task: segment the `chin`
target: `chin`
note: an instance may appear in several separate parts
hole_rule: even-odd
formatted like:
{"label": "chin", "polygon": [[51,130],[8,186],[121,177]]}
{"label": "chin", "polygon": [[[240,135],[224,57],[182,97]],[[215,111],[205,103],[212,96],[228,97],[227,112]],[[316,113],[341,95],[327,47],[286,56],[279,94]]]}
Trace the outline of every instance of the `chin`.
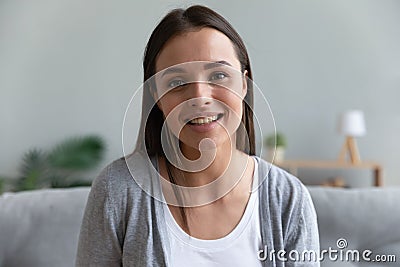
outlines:
{"label": "chin", "polygon": [[[213,150],[216,148],[225,148],[230,145],[230,141],[234,139],[228,137],[225,132],[222,134],[217,134],[213,136],[204,136],[200,138],[195,138],[192,136],[183,136],[180,138],[181,148],[182,149],[199,151],[200,147],[200,143],[204,140],[202,144],[202,149],[205,150]],[[206,142],[208,141],[206,140],[212,140],[210,141]]]}

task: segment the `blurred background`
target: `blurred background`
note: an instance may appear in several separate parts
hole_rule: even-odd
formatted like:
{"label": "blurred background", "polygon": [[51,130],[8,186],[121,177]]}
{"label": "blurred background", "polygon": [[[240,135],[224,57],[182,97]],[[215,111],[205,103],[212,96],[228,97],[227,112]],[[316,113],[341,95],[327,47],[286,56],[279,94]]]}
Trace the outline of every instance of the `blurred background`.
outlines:
{"label": "blurred background", "polygon": [[[245,41],[250,55],[255,81],[270,103],[275,119],[277,129],[285,135],[287,142],[286,159],[336,160],[345,138],[337,132],[337,117],[350,108],[364,111],[367,134],[357,139],[361,160],[378,161],[384,169],[384,186],[400,185],[400,141],[400,26],[400,0],[360,0],[236,1],[196,1],[214,9],[230,21]],[[107,164],[123,155],[121,137],[124,114],[130,99],[142,82],[142,56],[149,35],[160,19],[172,8],[189,6],[195,2],[150,0],[145,1],[53,0],[0,0],[0,176],[17,178],[22,156],[32,148],[50,149],[63,140],[72,136],[97,135],[104,139],[106,149],[100,163],[86,175],[90,181]],[[367,171],[352,171],[302,170],[299,174],[304,181],[312,184],[322,177],[342,175],[350,186],[372,186],[371,174]],[[131,140],[133,145],[140,119],[137,115],[137,121],[131,121]],[[256,100],[257,113],[268,112],[263,102]],[[263,129],[268,135],[272,129]]]}

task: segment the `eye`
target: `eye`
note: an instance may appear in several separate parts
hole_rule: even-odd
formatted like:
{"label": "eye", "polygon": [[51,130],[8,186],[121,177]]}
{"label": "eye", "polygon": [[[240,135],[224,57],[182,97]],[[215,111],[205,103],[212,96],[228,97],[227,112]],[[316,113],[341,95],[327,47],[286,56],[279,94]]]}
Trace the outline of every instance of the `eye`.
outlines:
{"label": "eye", "polygon": [[228,77],[228,75],[226,73],[222,72],[215,72],[217,73],[213,73],[210,78],[211,81],[216,81],[224,79]]}
{"label": "eye", "polygon": [[184,80],[180,79],[175,79],[173,80],[168,83],[168,87],[171,88],[173,88],[181,86],[187,83]]}

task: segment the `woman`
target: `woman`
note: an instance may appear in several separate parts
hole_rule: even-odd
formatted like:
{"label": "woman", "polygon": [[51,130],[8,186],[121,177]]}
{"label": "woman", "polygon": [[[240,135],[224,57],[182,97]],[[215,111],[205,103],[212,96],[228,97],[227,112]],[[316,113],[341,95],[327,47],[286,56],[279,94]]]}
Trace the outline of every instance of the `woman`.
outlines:
{"label": "woman", "polygon": [[[320,266],[315,262],[306,262],[294,257],[292,251],[313,250],[318,253],[318,234],[315,212],[308,192],[299,181],[282,170],[271,166],[255,155],[255,145],[252,108],[253,100],[252,74],[246,49],[239,35],[225,19],[213,11],[203,6],[192,6],[185,10],[176,9],[167,14],[154,30],[148,42],[144,57],[144,80],[141,125],[135,151],[131,155],[111,163],[93,182],[82,225],[78,249],[77,266],[287,266]],[[276,254],[280,249],[286,253]]]}

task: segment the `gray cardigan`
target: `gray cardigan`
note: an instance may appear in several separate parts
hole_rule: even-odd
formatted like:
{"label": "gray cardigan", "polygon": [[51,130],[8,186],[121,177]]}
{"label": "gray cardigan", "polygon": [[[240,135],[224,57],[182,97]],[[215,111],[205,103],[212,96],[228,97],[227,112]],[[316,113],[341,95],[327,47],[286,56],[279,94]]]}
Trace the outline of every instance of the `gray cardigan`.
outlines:
{"label": "gray cardigan", "polygon": [[[160,193],[151,163],[140,153],[135,153],[127,158],[123,158],[115,161],[105,168],[94,181],[89,195],[81,229],[77,254],[76,266],[108,266],[137,266],[142,267],[169,266],[167,260],[170,250],[167,230],[164,214],[163,203],[152,197],[141,188]],[[272,165],[257,157],[260,179],[266,176],[259,189],[259,203],[261,234],[263,246],[268,249],[268,255],[273,251],[286,250],[285,258],[289,258],[288,253],[293,250],[297,250],[300,254],[305,250],[312,250],[319,253],[319,241],[316,214],[309,193],[299,180],[278,167],[272,166],[268,172],[268,168]],[[263,266],[319,266],[319,263],[311,262],[272,260],[268,256],[263,261]],[[141,178],[135,180],[131,176]]]}

